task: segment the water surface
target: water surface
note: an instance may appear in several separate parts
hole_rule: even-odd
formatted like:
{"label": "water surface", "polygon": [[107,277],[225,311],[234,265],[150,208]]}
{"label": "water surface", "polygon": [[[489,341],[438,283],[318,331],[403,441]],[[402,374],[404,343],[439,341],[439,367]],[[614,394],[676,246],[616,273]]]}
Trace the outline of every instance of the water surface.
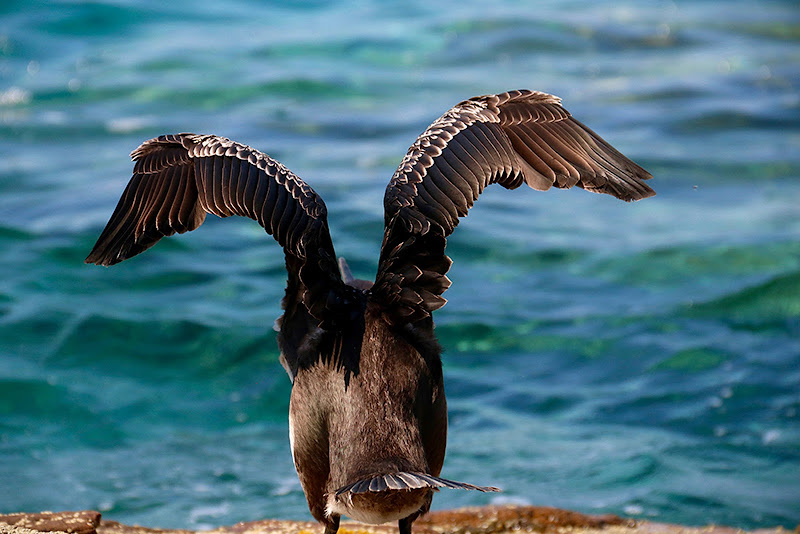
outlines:
{"label": "water surface", "polygon": [[289,456],[287,417],[290,384],[279,365],[273,326],[285,282],[282,252],[253,221],[209,219],[199,231],[162,242],[146,254],[107,270],[82,264],[131,174],[127,154],[145,139],[167,132],[193,131],[227,136],[266,151],[308,181],[326,200],[334,243],[360,277],[374,276],[382,229],[382,193],[389,178],[415,136],[451,105],[475,95],[526,87],[558,94],[573,114],[655,175],[656,197],[632,205],[578,190],[548,192],[488,190],[450,240],[452,290],[436,319],[443,346],[451,425],[444,477],[503,487],[499,496],[460,492],[440,492],[434,508],[515,501],[691,524],[717,523],[752,528],[800,523],[800,149],[800,14],[794,1],[560,2],[343,2],[253,3],[231,0],[205,4],[178,2],[3,2],[0,11],[0,446],[0,512],[94,508],[110,519],[159,527],[203,528],[269,517],[304,519],[310,517]]}

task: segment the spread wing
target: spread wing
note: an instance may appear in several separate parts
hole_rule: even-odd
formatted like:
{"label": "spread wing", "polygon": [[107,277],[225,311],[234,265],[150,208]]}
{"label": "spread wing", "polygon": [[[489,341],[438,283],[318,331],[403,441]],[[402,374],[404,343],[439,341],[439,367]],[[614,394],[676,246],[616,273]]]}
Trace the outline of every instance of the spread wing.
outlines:
{"label": "spread wing", "polygon": [[289,281],[284,307],[288,314],[302,304],[304,314],[309,314],[318,321],[325,321],[329,308],[343,290],[327,223],[327,212],[324,202],[307,184],[281,164],[251,147],[218,136],[183,133],[163,136],[145,142],[130,155],[135,162],[133,175],[114,212],[85,262],[101,265],[113,265],[145,251],[163,237],[196,229],[209,213],[222,217],[237,215],[255,219],[285,250]]}
{"label": "spread wing", "polygon": [[651,175],[619,152],[591,130],[573,118],[561,105],[558,97],[539,92],[523,90],[476,97],[458,104],[433,123],[412,145],[387,187],[384,199],[385,230],[377,276],[373,291],[374,298],[383,303],[390,319],[395,322],[413,322],[427,317],[447,301],[440,295],[451,285],[446,275],[452,261],[445,255],[446,240],[486,186],[497,183],[508,189],[515,189],[524,183],[537,190],[578,186],[589,191],[609,194],[626,201],[638,200],[656,194],[645,182]]}

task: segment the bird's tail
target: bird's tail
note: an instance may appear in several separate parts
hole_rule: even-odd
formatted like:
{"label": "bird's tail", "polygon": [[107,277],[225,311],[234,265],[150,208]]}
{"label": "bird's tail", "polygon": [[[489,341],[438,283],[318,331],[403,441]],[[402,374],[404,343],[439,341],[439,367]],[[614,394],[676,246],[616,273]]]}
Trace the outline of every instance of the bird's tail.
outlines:
{"label": "bird's tail", "polygon": [[440,488],[475,490],[483,492],[500,492],[499,488],[488,486],[479,486],[467,483],[454,481],[422,473],[404,472],[398,472],[389,474],[378,475],[370,478],[365,478],[339,488],[334,494],[337,498],[347,494],[354,495],[390,491],[423,489],[428,488],[436,491]]}

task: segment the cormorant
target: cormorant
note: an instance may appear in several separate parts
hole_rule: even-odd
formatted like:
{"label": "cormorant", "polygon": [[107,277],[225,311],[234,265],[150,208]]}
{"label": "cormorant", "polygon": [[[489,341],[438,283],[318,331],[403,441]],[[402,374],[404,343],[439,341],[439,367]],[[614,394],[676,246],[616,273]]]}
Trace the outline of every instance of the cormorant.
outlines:
{"label": "cormorant", "polygon": [[495,183],[512,190],[525,183],[535,190],[577,187],[632,202],[656,194],[643,182],[652,176],[575,119],[560,104],[560,98],[540,92],[522,90],[477,97],[459,103],[438,119],[414,142],[389,183],[384,197],[385,229],[375,282],[353,279],[343,260],[338,266],[323,201],[310,186],[277,161],[250,147],[219,136],[184,133],[149,139],[130,155],[135,162],[132,178],[86,262],[110,266],[145,251],[163,237],[196,229],[208,213],[223,217],[238,215],[256,220],[284,248],[288,279],[278,337],[281,361],[293,382],[289,418],[292,456],[313,517],[325,525],[325,534],[336,534],[341,514],[370,524],[398,520],[401,534],[410,534],[412,522],[430,509],[433,491],[443,487],[490,491],[497,490],[439,478],[445,454],[447,415],[440,354],[431,314],[446,303],[442,295],[451,283],[446,275],[452,262],[445,253],[446,240],[486,186]]}

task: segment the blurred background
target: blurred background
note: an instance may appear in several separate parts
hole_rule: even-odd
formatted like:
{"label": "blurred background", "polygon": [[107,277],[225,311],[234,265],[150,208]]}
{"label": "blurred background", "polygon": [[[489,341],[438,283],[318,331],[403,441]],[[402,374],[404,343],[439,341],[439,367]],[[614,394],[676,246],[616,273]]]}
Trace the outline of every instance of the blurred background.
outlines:
{"label": "blurred background", "polygon": [[503,487],[502,495],[442,491],[434,500],[434,509],[492,503],[528,503],[688,524],[716,523],[751,528],[800,523],[800,9],[795,1],[682,1],[404,2],[72,1],[3,0],[0,17],[0,512],[96,509],[109,519],[155,527],[203,528],[265,518],[310,518],[289,454],[287,415],[290,383],[280,365],[273,328],[286,278],[281,250],[253,221],[209,219],[199,231],[163,241],[146,254],[107,270],[82,264],[131,175],[129,153],[148,137],[184,131],[220,134],[262,149],[308,181],[326,200],[335,245],[360,277],[373,278],[382,234],[382,195],[389,178],[415,137],[451,106],[474,95],[527,87],[559,95],[572,114],[653,173],[658,196],[632,205],[585,191],[488,190],[450,240],[452,289],[438,319],[452,426],[443,477]]}

